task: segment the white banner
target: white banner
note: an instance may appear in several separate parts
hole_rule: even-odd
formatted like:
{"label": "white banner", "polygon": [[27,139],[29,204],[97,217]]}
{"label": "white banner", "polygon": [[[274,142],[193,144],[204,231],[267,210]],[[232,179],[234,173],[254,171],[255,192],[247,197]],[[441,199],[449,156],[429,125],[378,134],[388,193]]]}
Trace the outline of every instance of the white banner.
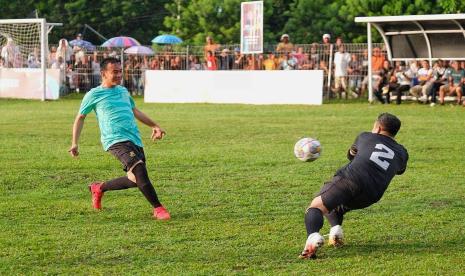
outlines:
{"label": "white banner", "polygon": [[242,2],[241,5],[241,47],[241,53],[246,54],[263,53],[263,1],[254,1],[252,2]]}
{"label": "white banner", "polygon": [[[0,68],[0,98],[10,98],[33,99],[42,99],[43,94],[42,83],[43,75],[41,69],[25,68]],[[47,69],[47,90],[45,98],[54,100],[59,98],[60,69]]]}
{"label": "white banner", "polygon": [[146,70],[145,102],[166,103],[229,103],[252,104],[289,104],[322,105],[323,70],[254,71],[176,71]]}

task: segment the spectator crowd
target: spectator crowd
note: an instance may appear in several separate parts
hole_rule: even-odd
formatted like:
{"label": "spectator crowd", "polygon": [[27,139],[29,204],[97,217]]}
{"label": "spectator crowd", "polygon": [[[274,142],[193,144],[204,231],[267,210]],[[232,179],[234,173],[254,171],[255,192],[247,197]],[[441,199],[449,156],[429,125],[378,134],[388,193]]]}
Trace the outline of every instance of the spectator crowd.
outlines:
{"label": "spectator crowd", "polygon": [[[288,34],[283,34],[278,45],[268,45],[262,54],[242,54],[238,46],[216,44],[211,37],[207,37],[205,45],[201,47],[191,47],[184,51],[175,50],[172,46],[168,45],[159,49],[152,55],[131,55],[123,54],[123,49],[119,48],[101,47],[90,50],[80,46],[71,46],[66,39],[61,39],[57,46],[52,46],[49,50],[46,67],[61,70],[62,93],[86,91],[100,83],[100,61],[106,57],[114,57],[122,59],[124,84],[132,93],[142,95],[144,87],[144,71],[148,69],[153,70],[324,70],[324,89],[326,98],[354,98],[365,96],[368,89],[368,53],[366,44],[345,44],[339,36],[332,44],[330,34],[323,34],[321,43],[293,45]],[[376,98],[383,103],[390,103],[392,99],[399,105],[403,98],[413,98],[422,102],[434,104],[439,100],[440,105],[451,96],[455,96],[457,104],[461,104],[461,98],[465,87],[465,61],[448,61],[436,60],[432,65],[426,60],[397,61],[393,63],[386,59],[384,46],[380,44],[373,48],[372,63],[372,83]],[[26,56],[20,53],[19,47],[9,37],[4,45],[0,45],[0,67],[17,67],[40,68],[40,50],[34,47]],[[82,35],[78,34],[76,40],[82,39]]]}

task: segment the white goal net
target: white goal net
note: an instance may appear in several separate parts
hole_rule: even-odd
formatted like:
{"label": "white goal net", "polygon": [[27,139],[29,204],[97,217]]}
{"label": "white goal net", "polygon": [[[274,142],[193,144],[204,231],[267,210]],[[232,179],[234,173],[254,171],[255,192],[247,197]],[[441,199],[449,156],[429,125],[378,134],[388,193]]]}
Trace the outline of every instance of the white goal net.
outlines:
{"label": "white goal net", "polygon": [[47,71],[48,41],[48,33],[51,26],[62,24],[47,24],[45,19],[7,19],[5,20],[0,20],[0,98],[16,98],[39,99],[43,100],[48,99],[58,99],[58,93],[53,79],[59,78],[59,73]]}
{"label": "white goal net", "polygon": [[0,45],[2,62],[3,68],[41,68],[41,23],[35,22],[13,23],[9,23],[7,19],[0,21]]}

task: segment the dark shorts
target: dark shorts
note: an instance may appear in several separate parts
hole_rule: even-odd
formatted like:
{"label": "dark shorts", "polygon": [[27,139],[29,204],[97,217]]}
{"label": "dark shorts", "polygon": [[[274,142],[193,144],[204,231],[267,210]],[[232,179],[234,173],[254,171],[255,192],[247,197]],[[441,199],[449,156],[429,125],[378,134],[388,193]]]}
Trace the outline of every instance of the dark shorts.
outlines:
{"label": "dark shorts", "polygon": [[324,184],[318,195],[322,197],[323,204],[327,208],[329,212],[336,209],[343,210],[344,213],[348,211],[358,209],[362,209],[367,207],[377,202],[379,200],[373,196],[368,194],[363,188],[362,186],[340,176],[334,176],[332,180]]}
{"label": "dark shorts", "polygon": [[126,142],[121,142],[114,144],[109,147],[108,151],[113,155],[122,163],[123,169],[126,172],[134,166],[137,162],[142,161],[145,163],[145,155],[142,147],[140,147],[129,141],[124,141]]}

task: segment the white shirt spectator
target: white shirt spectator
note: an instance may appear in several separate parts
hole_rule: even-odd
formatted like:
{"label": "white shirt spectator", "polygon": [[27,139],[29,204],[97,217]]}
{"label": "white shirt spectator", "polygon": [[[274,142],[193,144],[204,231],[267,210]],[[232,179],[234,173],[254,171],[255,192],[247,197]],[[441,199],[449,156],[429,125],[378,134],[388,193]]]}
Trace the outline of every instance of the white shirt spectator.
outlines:
{"label": "white shirt spectator", "polygon": [[[418,79],[422,80],[423,79],[427,79],[429,77],[433,75],[433,70],[431,68],[425,69],[427,68],[420,68],[417,73],[417,75]],[[428,82],[434,82],[434,78],[430,77],[432,78],[429,78]]]}
{"label": "white shirt spectator", "polygon": [[339,51],[335,53],[334,61],[335,69],[335,77],[344,77],[348,75],[348,70],[349,62],[351,61],[351,57],[349,53]]}

